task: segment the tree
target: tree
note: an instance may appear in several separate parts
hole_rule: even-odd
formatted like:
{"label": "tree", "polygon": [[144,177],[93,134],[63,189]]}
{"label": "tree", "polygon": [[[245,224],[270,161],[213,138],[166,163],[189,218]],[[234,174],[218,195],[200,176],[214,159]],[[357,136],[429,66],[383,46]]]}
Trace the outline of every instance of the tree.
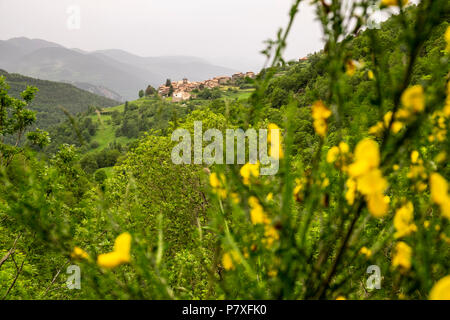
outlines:
{"label": "tree", "polygon": [[146,90],[145,93],[146,96],[150,96],[155,94],[156,93],[156,89],[154,88],[150,85],[149,85]]}
{"label": "tree", "polygon": [[171,97],[173,95],[174,91],[174,90],[172,85],[170,85],[168,96]]}
{"label": "tree", "polygon": [[167,79],[165,85],[166,87],[170,87],[172,82],[171,81],[170,79]]}
{"label": "tree", "polygon": [[[0,79],[0,163],[7,165],[11,162],[12,158],[17,154],[21,152],[20,145],[25,132],[36,120],[36,113],[25,107],[30,105],[33,100],[38,89],[29,85],[21,94],[22,100],[14,98],[8,95],[9,87],[5,81],[5,77],[1,76]],[[27,137],[28,141],[42,148],[50,142],[47,131],[36,130],[34,133],[29,133]],[[7,143],[7,137],[11,141],[11,145]]]}
{"label": "tree", "polygon": [[139,98],[145,97],[144,96],[144,90],[140,90],[139,93]]}

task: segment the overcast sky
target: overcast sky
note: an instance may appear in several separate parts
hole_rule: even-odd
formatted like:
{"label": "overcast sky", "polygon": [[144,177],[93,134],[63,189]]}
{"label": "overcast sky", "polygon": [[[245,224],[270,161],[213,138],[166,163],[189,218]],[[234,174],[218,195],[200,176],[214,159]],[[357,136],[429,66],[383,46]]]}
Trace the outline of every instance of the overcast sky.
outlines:
{"label": "overcast sky", "polygon": [[[264,47],[263,41],[269,38],[274,38],[279,27],[286,25],[292,0],[31,0],[0,0],[0,39],[4,40],[15,37],[39,38],[55,42],[70,48],[78,48],[90,51],[102,49],[122,49],[141,56],[188,55],[205,58],[209,61],[238,69],[258,67],[261,63],[262,57],[259,53]],[[297,59],[322,48],[320,27],[314,16],[314,10],[306,3],[302,5],[291,35],[286,57],[290,59]],[[74,16],[77,6],[80,10],[80,25],[78,30]]]}

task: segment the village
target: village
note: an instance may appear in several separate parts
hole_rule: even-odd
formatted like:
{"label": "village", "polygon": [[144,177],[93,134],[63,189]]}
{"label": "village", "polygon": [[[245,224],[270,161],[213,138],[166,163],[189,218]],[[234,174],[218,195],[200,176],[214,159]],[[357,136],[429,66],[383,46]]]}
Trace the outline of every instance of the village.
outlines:
{"label": "village", "polygon": [[210,79],[202,81],[191,82],[186,78],[180,81],[170,81],[170,85],[166,84],[162,85],[158,88],[158,94],[162,97],[168,97],[172,98],[172,102],[177,102],[189,100],[193,95],[193,91],[197,91],[207,89],[205,88],[211,89],[216,88],[221,86],[232,85],[236,85],[239,80],[247,78],[254,79],[256,76],[254,72],[248,72],[244,73],[240,72],[232,75],[233,76],[220,76]]}

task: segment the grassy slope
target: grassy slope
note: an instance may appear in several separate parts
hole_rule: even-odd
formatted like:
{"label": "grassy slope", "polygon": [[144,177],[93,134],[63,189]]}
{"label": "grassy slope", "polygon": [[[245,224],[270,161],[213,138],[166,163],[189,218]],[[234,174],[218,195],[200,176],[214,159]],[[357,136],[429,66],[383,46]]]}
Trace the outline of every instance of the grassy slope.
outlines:
{"label": "grassy slope", "polygon": [[[96,134],[91,141],[99,143],[99,147],[89,152],[95,152],[100,151],[108,147],[109,144],[115,141],[124,145],[134,140],[124,136],[116,137],[115,134],[115,128],[111,121],[111,116],[109,112],[117,111],[123,114],[125,105],[121,104],[113,107],[103,108],[104,113],[99,116],[97,115],[92,115],[91,117],[94,122],[99,123],[99,127]],[[238,90],[238,92],[231,92],[227,91],[228,87],[222,87],[223,97],[229,99],[237,99],[241,101],[248,99],[253,91],[253,89],[248,89]],[[149,103],[149,98],[143,98],[130,102],[140,107],[144,106]],[[206,102],[203,100],[197,100],[200,102]],[[182,103],[176,103],[181,105]]]}

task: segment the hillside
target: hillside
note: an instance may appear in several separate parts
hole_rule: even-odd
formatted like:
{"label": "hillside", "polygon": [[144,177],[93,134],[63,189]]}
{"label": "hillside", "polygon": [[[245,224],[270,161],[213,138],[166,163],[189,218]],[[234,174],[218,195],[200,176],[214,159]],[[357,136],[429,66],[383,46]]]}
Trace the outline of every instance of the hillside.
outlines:
{"label": "hillside", "polygon": [[135,100],[140,89],[145,88],[149,85],[158,86],[168,78],[179,79],[186,77],[195,80],[202,80],[219,75],[232,75],[236,70],[213,65],[202,59],[190,57],[140,57],[121,50],[110,50],[87,52],[77,49],[68,49],[58,44],[38,39],[15,38],[5,41],[0,41],[0,68],[27,76],[54,81],[62,81],[71,83],[77,86],[80,82],[83,89],[88,85],[98,87],[97,93],[105,92],[106,97],[113,96],[108,92],[114,92],[120,95],[122,100]]}
{"label": "hillside", "polygon": [[36,126],[42,129],[47,129],[51,126],[58,124],[66,118],[63,111],[59,107],[66,109],[69,113],[74,114],[87,111],[89,107],[99,107],[101,108],[114,106],[120,104],[117,101],[82,90],[70,84],[42,80],[24,76],[19,74],[15,74],[0,70],[0,76],[4,76],[10,88],[10,94],[18,99],[22,91],[28,86],[34,86],[39,89],[33,102],[29,108],[37,112],[37,119]]}

